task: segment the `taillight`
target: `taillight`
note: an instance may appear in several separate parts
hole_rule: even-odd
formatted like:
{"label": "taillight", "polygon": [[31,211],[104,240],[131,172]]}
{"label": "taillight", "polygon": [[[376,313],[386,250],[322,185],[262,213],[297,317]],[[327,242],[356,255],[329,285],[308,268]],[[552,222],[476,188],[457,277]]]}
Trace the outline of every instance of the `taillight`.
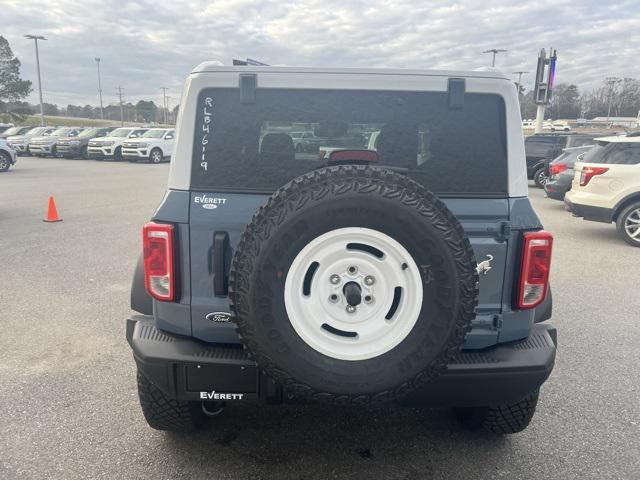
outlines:
{"label": "taillight", "polygon": [[549,167],[549,171],[550,175],[556,175],[561,173],[562,172],[567,170],[567,165],[565,164],[559,163],[561,164],[551,164]]}
{"label": "taillight", "polygon": [[516,302],[516,308],[521,309],[528,309],[533,308],[541,303],[545,298],[548,286],[551,258],[553,239],[552,235],[548,232],[544,231],[528,232],[524,234],[522,257],[518,292]]}
{"label": "taillight", "polygon": [[174,226],[165,224],[147,223],[143,228],[143,247],[145,288],[150,295],[158,300],[165,301],[172,301],[174,298],[174,266],[173,249],[174,241]]}
{"label": "taillight", "polygon": [[586,186],[594,176],[603,174],[609,170],[609,168],[601,167],[595,167],[585,166],[582,170],[580,180],[580,186]]}

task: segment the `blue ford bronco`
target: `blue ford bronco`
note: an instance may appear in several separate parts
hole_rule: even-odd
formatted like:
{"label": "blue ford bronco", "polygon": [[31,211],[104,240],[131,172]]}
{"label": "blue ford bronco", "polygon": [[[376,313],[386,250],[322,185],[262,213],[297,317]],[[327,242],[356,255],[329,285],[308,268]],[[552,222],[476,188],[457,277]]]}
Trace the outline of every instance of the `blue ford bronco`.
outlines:
{"label": "blue ford bronco", "polygon": [[[452,407],[466,427],[504,434],[524,430],[534,415],[540,387],[554,368],[557,330],[543,322],[551,317],[551,294],[548,285],[553,236],[545,232],[529,201],[523,137],[516,89],[508,77],[492,71],[458,71],[229,67],[206,62],[195,68],[186,81],[166,195],[143,231],[143,252],[134,275],[130,304],[137,313],[128,319],[126,333],[136,363],[140,404],[149,426],[162,430],[190,430],[227,408],[242,402],[280,403],[321,402],[336,405],[375,406],[387,404]],[[295,148],[294,137],[313,138],[306,149]]]}

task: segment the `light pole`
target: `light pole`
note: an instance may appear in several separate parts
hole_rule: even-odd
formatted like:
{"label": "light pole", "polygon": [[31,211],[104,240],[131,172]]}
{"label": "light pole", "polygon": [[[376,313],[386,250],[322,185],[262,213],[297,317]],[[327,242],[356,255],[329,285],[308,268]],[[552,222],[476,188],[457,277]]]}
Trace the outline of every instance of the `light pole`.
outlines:
{"label": "light pole", "polygon": [[119,86],[116,89],[119,99],[120,110],[121,122],[121,126],[124,126],[124,115],[123,102],[124,88]]}
{"label": "light pole", "polygon": [[41,126],[45,126],[44,113],[43,100],[42,93],[41,78],[39,61],[38,40],[48,40],[43,36],[33,35],[29,34],[24,37],[28,39],[33,39],[35,42],[36,59],[37,67],[37,71],[39,92],[40,108]]}
{"label": "light pole", "polygon": [[162,87],[160,88],[163,92],[163,119],[165,126],[167,123],[167,119],[168,115],[167,108],[167,100],[166,91],[169,89],[166,87]]}
{"label": "light pole", "polygon": [[518,83],[517,81],[518,89],[518,96],[520,99],[521,93],[521,85],[522,75],[525,74],[530,73],[527,71],[517,71],[515,72],[511,72],[514,74],[518,74]]}
{"label": "light pole", "polygon": [[609,86],[608,112],[607,113],[607,127],[609,127],[610,121],[611,106],[613,94],[613,90],[614,90],[616,84],[622,81],[620,78],[616,77],[607,77],[605,81]]}
{"label": "light pole", "polygon": [[492,62],[491,66],[494,67],[495,67],[496,54],[506,52],[509,50],[503,49],[497,49],[493,48],[495,49],[491,49],[483,51],[483,53],[492,53]]}
{"label": "light pole", "polygon": [[95,60],[97,64],[98,82],[98,87],[100,106],[100,111],[101,119],[104,119],[103,110],[103,105],[102,92],[101,85],[100,64],[100,57],[95,57]]}

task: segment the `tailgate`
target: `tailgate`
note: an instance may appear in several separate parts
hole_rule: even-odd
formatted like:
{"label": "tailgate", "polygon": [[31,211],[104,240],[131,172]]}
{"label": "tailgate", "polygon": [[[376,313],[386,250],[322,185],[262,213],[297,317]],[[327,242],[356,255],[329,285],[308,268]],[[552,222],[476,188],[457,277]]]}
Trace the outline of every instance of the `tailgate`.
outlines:
{"label": "tailgate", "polygon": [[[206,341],[227,342],[238,341],[232,325],[223,321],[225,317],[213,315],[217,312],[229,312],[229,301],[226,295],[215,295],[215,270],[221,271],[223,265],[216,265],[214,237],[227,234],[231,250],[235,248],[242,233],[256,211],[268,199],[267,195],[191,192],[190,205],[190,236],[191,307],[192,327],[193,336]],[[478,263],[485,262],[487,269],[480,276],[480,287],[478,313],[473,330],[467,339],[467,348],[478,348],[495,344],[498,336],[503,299],[504,278],[509,241],[504,231],[509,219],[509,201],[505,199],[443,199],[447,205],[461,222],[470,239]]]}

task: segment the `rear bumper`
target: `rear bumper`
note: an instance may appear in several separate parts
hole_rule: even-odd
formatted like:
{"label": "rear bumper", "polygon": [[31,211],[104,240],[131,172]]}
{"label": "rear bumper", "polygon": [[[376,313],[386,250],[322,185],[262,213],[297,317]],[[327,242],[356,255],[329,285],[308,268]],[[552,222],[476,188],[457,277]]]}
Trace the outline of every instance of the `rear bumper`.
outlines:
{"label": "rear bumper", "polygon": [[562,180],[550,179],[544,186],[545,193],[548,197],[553,199],[562,201],[564,199],[566,192],[571,189],[571,182],[566,183],[561,181]]}
{"label": "rear bumper", "polygon": [[607,223],[611,223],[613,219],[613,210],[608,208],[590,206],[571,202],[566,196],[564,199],[565,209],[573,214],[574,216],[581,217],[585,220]]}
{"label": "rear bumper", "polygon": [[[229,401],[252,401],[266,403],[295,402],[296,397],[271,381],[247,355],[240,344],[214,344],[201,342],[188,337],[175,336],[156,329],[150,316],[138,315],[127,320],[127,340],[131,347],[138,367],[149,380],[168,395],[181,400],[199,401],[211,399],[212,391],[219,395],[213,399]],[[437,406],[485,406],[517,401],[540,386],[549,376],[554,366],[556,349],[556,329],[548,325],[535,324],[528,339],[477,351],[462,351],[448,366],[447,370],[439,377],[404,399],[402,404]]]}

